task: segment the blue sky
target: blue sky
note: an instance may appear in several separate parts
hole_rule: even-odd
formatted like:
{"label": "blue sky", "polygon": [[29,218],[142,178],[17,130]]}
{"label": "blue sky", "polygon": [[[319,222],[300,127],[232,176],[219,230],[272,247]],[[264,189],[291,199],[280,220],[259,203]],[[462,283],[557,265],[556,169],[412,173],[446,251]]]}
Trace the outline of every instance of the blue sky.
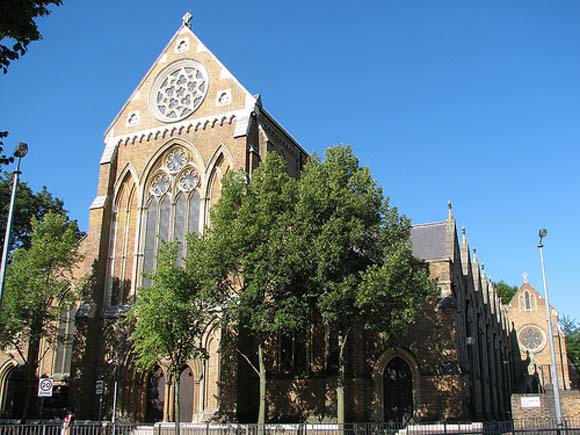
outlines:
{"label": "blue sky", "polygon": [[32,44],[27,55],[12,64],[7,75],[0,76],[0,130],[9,129],[8,150],[21,140],[29,143],[30,151],[23,163],[22,179],[38,190],[43,185],[60,198],[84,230],[88,223],[88,208],[96,192],[99,159],[103,149],[103,132],[181,23],[181,15],[188,9],[193,15],[192,29],[252,93],[260,93],[265,107],[311,152],[322,153],[326,146],[350,143],[364,165],[368,165],[393,202],[417,224],[446,219],[448,199],[452,201],[459,229],[466,225],[468,238],[492,279],[520,285],[522,272],[528,272],[530,283],[542,291],[537,232],[540,227],[548,228],[545,253],[551,302],[559,311],[580,320],[580,297],[577,277],[580,215],[578,166],[580,162],[580,2],[575,0],[551,2],[530,0],[442,1],[296,1],[288,2],[246,1],[197,2],[191,1],[113,1],[89,2],[68,0],[39,23],[44,40]]}

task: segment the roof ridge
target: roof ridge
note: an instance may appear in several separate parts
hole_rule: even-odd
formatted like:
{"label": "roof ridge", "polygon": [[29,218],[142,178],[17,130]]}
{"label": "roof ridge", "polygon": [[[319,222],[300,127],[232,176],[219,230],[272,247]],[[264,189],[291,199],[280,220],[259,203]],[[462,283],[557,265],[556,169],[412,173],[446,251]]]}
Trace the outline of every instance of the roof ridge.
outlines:
{"label": "roof ridge", "polygon": [[427,226],[431,226],[445,224],[448,222],[446,221],[441,221],[437,222],[426,223],[418,224],[413,224],[412,227],[415,228],[413,227]]}

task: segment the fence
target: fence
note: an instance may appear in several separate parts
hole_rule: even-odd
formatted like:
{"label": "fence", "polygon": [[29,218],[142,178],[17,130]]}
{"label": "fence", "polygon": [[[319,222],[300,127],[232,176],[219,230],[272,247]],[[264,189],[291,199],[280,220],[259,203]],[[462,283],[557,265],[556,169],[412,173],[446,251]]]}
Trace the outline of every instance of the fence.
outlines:
{"label": "fence", "polygon": [[[138,426],[134,424],[115,424],[114,426],[108,423],[101,424],[97,422],[73,422],[70,428],[66,435],[137,435],[137,430]],[[53,422],[39,422],[28,424],[20,424],[12,422],[6,422],[0,421],[0,435],[64,435],[62,428],[62,423],[57,421]],[[154,435],[152,425],[147,432],[141,435]]]}
{"label": "fence", "polygon": [[[414,423],[405,425],[389,423],[355,423],[342,425],[334,424],[267,424],[262,426],[249,424],[204,424],[182,423],[180,427],[180,435],[518,435],[580,435],[580,420],[565,420],[560,428],[553,420],[516,420],[501,422],[448,423]],[[174,423],[158,423],[154,425],[120,424],[89,422],[74,422],[67,435],[174,435]],[[21,424],[14,422],[0,421],[0,435],[63,435],[60,422]]]}

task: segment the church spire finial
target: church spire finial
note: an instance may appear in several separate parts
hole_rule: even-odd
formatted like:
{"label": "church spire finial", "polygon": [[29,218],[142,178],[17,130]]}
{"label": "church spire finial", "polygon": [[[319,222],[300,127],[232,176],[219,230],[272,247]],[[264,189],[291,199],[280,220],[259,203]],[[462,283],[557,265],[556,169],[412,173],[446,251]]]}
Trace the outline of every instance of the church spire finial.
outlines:
{"label": "church spire finial", "polygon": [[525,272],[522,274],[523,282],[523,283],[527,284],[528,282],[528,274],[529,273]]}
{"label": "church spire finial", "polygon": [[188,11],[183,15],[182,19],[183,25],[187,26],[187,27],[191,28],[191,22],[192,16],[190,12]]}
{"label": "church spire finial", "polygon": [[450,199],[448,202],[448,219],[451,220],[453,218],[452,203]]}

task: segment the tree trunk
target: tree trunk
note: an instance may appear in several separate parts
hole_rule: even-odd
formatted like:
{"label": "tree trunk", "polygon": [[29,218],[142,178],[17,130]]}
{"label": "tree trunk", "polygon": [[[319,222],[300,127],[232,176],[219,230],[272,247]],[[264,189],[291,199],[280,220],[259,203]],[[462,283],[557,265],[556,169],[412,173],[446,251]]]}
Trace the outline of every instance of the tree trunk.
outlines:
{"label": "tree trunk", "polygon": [[174,405],[175,427],[175,435],[180,435],[180,373],[175,373],[174,376],[175,387],[174,390]]}
{"label": "tree trunk", "polygon": [[266,397],[267,385],[266,368],[264,360],[263,349],[262,342],[258,346],[258,353],[259,375],[259,393],[260,395],[259,402],[258,425],[264,425],[266,422]]}
{"label": "tree trunk", "polygon": [[[346,381],[345,377],[346,371],[346,364],[345,351],[348,333],[339,332],[338,337],[339,354],[338,365],[338,371],[336,391],[337,409],[337,422],[340,426],[345,424],[346,407],[345,400],[345,387]],[[338,429],[342,430],[343,428]]]}
{"label": "tree trunk", "polygon": [[22,421],[24,422],[30,415],[34,415],[35,412],[34,405],[37,386],[37,377],[38,361],[40,350],[40,332],[34,334],[31,333],[31,337],[27,354],[27,360],[25,374],[26,372],[26,380],[27,388],[24,405],[22,413]]}

